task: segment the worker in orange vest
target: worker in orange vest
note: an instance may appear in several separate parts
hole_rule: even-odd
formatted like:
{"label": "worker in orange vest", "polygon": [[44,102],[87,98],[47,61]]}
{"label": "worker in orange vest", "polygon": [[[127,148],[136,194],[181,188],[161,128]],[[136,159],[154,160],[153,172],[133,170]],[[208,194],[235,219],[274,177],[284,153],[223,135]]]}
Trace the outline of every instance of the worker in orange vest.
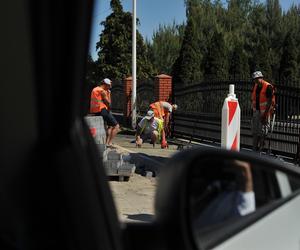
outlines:
{"label": "worker in orange vest", "polygon": [[263,79],[263,75],[261,71],[255,71],[252,75],[252,77],[254,84],[251,97],[252,103],[253,116],[252,121],[253,145],[253,150],[258,151],[262,151],[264,147],[264,141],[270,129],[270,125],[271,117],[273,114],[275,106],[275,95],[274,86],[268,82]]}
{"label": "worker in orange vest", "polygon": [[92,90],[91,94],[90,107],[90,113],[100,116],[102,116],[104,121],[105,121],[107,126],[106,131],[106,145],[109,147],[113,146],[112,145],[112,141],[113,139],[119,131],[119,125],[117,121],[110,111],[111,103],[111,97],[110,90],[112,83],[111,79],[106,78],[99,84],[101,85],[96,87]]}
{"label": "worker in orange vest", "polygon": [[[149,108],[151,109],[149,110],[153,110],[155,117],[156,117],[163,120],[164,122],[164,131],[167,136],[169,133],[170,114],[174,111],[177,110],[178,106],[175,104],[171,105],[171,104],[165,101],[156,101],[158,102],[151,103]],[[167,141],[164,139],[161,144],[162,148],[168,147]]]}

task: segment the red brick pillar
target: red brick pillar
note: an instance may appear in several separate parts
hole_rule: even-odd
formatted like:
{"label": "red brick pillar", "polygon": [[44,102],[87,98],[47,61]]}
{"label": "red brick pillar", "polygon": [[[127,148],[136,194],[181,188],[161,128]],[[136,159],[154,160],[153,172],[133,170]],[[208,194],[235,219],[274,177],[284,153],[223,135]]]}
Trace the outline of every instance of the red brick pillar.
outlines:
{"label": "red brick pillar", "polygon": [[162,74],[155,77],[155,85],[154,89],[155,93],[155,100],[158,101],[166,101],[171,102],[172,98],[172,77],[168,75]]}
{"label": "red brick pillar", "polygon": [[131,101],[132,83],[132,77],[128,77],[124,79],[124,107],[123,111],[124,119],[125,123],[128,123],[130,121],[131,109]]}

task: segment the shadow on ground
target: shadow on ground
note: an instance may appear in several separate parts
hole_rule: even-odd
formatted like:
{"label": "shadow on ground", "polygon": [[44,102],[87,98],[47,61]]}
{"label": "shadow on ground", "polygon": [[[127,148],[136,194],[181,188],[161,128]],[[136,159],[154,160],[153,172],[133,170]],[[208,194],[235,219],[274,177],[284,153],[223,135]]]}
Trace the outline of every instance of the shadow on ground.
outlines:
{"label": "shadow on ground", "polygon": [[135,172],[144,176],[149,172],[153,173],[152,174],[152,177],[156,177],[159,173],[165,162],[169,159],[168,157],[152,156],[146,154],[140,153],[131,153],[130,156],[131,159],[130,162],[136,165],[136,170]]}
{"label": "shadow on ground", "polygon": [[128,219],[139,221],[146,222],[152,222],[154,219],[154,215],[150,214],[124,214],[126,215]]}

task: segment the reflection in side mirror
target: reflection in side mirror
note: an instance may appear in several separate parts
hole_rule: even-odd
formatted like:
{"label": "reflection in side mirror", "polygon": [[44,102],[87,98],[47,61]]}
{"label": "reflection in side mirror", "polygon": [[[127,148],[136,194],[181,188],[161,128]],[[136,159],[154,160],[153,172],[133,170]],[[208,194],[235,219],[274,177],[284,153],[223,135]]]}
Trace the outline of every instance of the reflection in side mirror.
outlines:
{"label": "reflection in side mirror", "polygon": [[227,159],[209,157],[205,158],[202,158],[193,162],[188,180],[188,193],[190,222],[196,243],[200,249],[209,249],[227,239],[255,221],[254,217],[270,212],[280,205],[280,201],[291,195],[300,188],[300,180],[276,169],[267,168],[256,163],[237,159]]}

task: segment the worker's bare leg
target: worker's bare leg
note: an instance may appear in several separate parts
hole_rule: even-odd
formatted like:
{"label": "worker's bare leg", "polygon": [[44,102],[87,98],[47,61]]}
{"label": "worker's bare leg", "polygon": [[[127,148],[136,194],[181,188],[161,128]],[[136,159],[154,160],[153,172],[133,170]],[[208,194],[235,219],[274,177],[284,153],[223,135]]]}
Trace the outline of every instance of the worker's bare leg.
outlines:
{"label": "worker's bare leg", "polygon": [[119,124],[117,124],[117,125],[111,128],[111,131],[108,137],[107,144],[107,145],[111,145],[112,141],[115,137],[119,131],[120,130],[119,128]]}
{"label": "worker's bare leg", "polygon": [[106,130],[106,145],[108,145],[109,139],[111,136],[112,131],[113,127],[108,127]]}
{"label": "worker's bare leg", "polygon": [[251,125],[252,129],[253,141],[253,150],[255,151],[259,151],[260,147],[261,139],[261,126],[260,115],[259,111],[254,111]]}
{"label": "worker's bare leg", "polygon": [[166,138],[166,135],[164,129],[162,132],[161,139],[161,147],[163,148],[167,148],[168,146]]}
{"label": "worker's bare leg", "polygon": [[153,131],[151,135],[151,142],[153,145],[154,148],[155,146],[155,144],[157,140],[158,136],[158,132],[157,131]]}
{"label": "worker's bare leg", "polygon": [[259,137],[258,150],[260,152],[262,152],[264,147],[264,136],[260,136],[262,137]]}

